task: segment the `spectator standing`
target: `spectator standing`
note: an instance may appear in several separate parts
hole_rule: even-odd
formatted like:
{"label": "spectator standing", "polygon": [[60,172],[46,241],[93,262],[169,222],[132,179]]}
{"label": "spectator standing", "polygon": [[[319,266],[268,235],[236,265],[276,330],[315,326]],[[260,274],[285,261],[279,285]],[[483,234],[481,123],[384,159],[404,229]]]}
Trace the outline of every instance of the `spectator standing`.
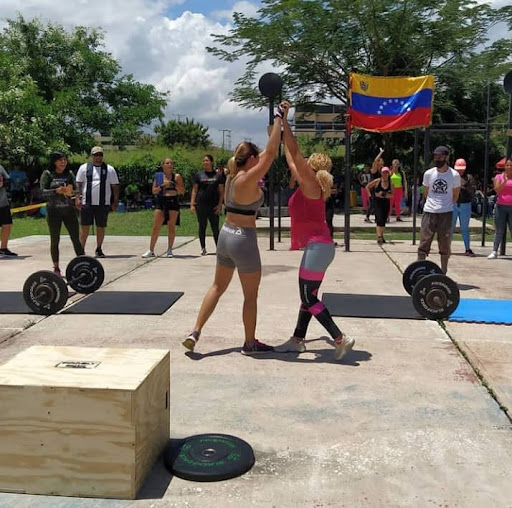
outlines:
{"label": "spectator standing", "polygon": [[12,227],[12,216],[10,210],[10,204],[7,192],[10,186],[11,182],[9,175],[5,169],[0,164],[0,226],[1,230],[0,237],[0,256],[14,257],[18,255],[8,249],[8,243]]}
{"label": "spectator standing", "polygon": [[448,263],[451,252],[451,232],[454,203],[458,200],[460,189],[460,175],[448,165],[449,151],[446,146],[438,146],[433,153],[435,167],[429,169],[424,173],[423,180],[425,202],[420,231],[420,241],[418,249],[418,260],[424,260],[429,255],[432,242],[436,232],[438,243],[442,270],[446,275],[448,268]]}
{"label": "spectator standing", "polygon": [[183,179],[179,174],[174,173],[174,163],[172,159],[168,157],[163,160],[161,165],[162,171],[155,173],[152,186],[152,192],[156,199],[154,218],[149,248],[141,257],[146,258],[155,257],[154,249],[162,226],[167,224],[168,234],[168,247],[165,256],[169,258],[174,257],[172,250],[175,238],[175,226],[179,224],[180,205],[178,196],[184,194],[185,190]]}
{"label": "spectator standing", "polygon": [[459,221],[460,230],[465,246],[465,256],[476,257],[470,246],[470,241],[469,224],[471,216],[471,207],[474,194],[474,189],[472,184],[467,176],[465,176],[466,168],[466,161],[460,158],[455,161],[454,168],[460,175],[461,186],[459,196],[456,204],[454,205],[452,221],[452,239],[458,219]]}
{"label": "spectator standing", "polygon": [[390,202],[393,198],[393,188],[390,179],[390,167],[382,167],[381,172],[381,177],[378,179],[374,179],[367,187],[367,192],[373,194],[376,226],[377,238],[377,243],[380,245],[387,242],[384,237],[385,227],[389,214]]}
{"label": "spectator standing", "polygon": [[61,227],[64,223],[74,247],[75,254],[79,256],[85,254],[79,238],[79,226],[75,202],[72,197],[76,189],[76,182],[74,174],[67,167],[67,158],[65,154],[60,152],[51,153],[49,168],[42,173],[40,183],[43,198],[47,201],[46,208],[46,217],[50,234],[50,252],[54,270],[57,275],[61,275],[59,264],[59,247]]}
{"label": "spectator standing", "polygon": [[21,169],[16,165],[9,175],[11,182],[10,192],[11,196],[11,201],[14,206],[26,205],[26,201],[27,187],[29,183],[28,178],[26,172]]}
{"label": "spectator standing", "polygon": [[206,230],[207,224],[209,221],[216,246],[217,245],[219,234],[219,216],[221,212],[224,197],[225,175],[215,170],[213,166],[213,156],[207,153],[202,160],[203,170],[197,173],[194,178],[190,207],[191,212],[196,214],[198,222],[198,232],[201,248],[201,255],[207,255],[206,246]]}
{"label": "spectator standing", "polygon": [[78,189],[76,200],[77,207],[80,211],[81,233],[80,239],[84,250],[89,233],[90,226],[96,223],[96,236],[97,244],[95,256],[99,258],[105,258],[102,248],[110,210],[117,211],[119,200],[119,182],[117,174],[113,167],[105,163],[103,159],[104,153],[102,147],[96,146],[91,149],[92,161],[80,166],[76,178]]}
{"label": "spectator standing", "polygon": [[[377,179],[380,179],[381,175],[381,169],[384,165],[384,161],[381,155],[384,153],[384,149],[380,148],[379,154],[375,158],[372,164],[370,172],[370,182]],[[365,221],[371,223],[370,215],[375,212],[374,207],[375,202],[374,199],[374,191],[371,191],[368,195],[369,199],[369,203],[366,214]]]}
{"label": "spectator standing", "polygon": [[487,259],[496,259],[498,256],[498,249],[502,240],[505,236],[507,224],[512,235],[512,158],[506,161],[503,173],[496,175],[494,179],[494,189],[497,196],[495,210],[495,233],[493,246],[493,250]]}
{"label": "spectator standing", "polygon": [[392,163],[390,179],[393,190],[393,197],[390,203],[390,208],[389,213],[391,213],[394,207],[397,222],[401,222],[401,205],[403,198],[406,202],[408,198],[407,191],[408,186],[406,176],[401,167],[399,159],[394,159]]}
{"label": "spectator standing", "polygon": [[358,174],[358,180],[361,187],[361,196],[363,209],[366,214],[369,204],[369,199],[368,194],[365,189],[368,183],[370,183],[371,178],[370,169],[370,164],[364,164],[363,171]]}

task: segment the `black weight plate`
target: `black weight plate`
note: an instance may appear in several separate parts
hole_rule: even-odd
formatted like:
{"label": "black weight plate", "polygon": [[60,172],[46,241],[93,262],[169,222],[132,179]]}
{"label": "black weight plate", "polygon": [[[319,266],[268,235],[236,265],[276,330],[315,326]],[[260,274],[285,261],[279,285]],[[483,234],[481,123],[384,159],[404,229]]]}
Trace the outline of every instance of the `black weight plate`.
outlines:
{"label": "black weight plate", "polygon": [[442,269],[436,264],[427,260],[422,260],[411,263],[403,273],[403,285],[408,294],[412,296],[414,287],[419,280],[427,275],[438,274],[442,274]]}
{"label": "black weight plate", "polygon": [[422,278],[415,286],[413,292],[413,305],[420,315],[432,320],[440,320],[448,318],[456,309],[460,300],[460,294],[458,286],[454,281],[445,275],[434,274]]}
{"label": "black weight plate", "polygon": [[78,293],[87,294],[92,293],[100,288],[104,280],[104,270],[100,262],[96,259],[89,256],[78,256],[70,261],[66,269],[66,277],[68,285]]}
{"label": "black weight plate", "polygon": [[239,476],[250,470],[254,464],[255,459],[252,447],[245,441],[233,436],[222,434],[203,434],[190,437],[181,442],[177,450],[169,446],[164,453],[164,462],[168,470],[174,475],[180,478],[193,481],[204,482],[222,481]]}
{"label": "black weight plate", "polygon": [[263,75],[260,79],[258,85],[261,94],[269,99],[273,99],[278,96],[281,92],[283,84],[282,78],[277,74],[269,72]]}
{"label": "black weight plate", "polygon": [[23,287],[23,297],[25,302],[30,309],[37,314],[48,315],[54,314],[64,307],[68,299],[69,295],[66,283],[61,277],[50,271],[39,271],[30,275],[26,280]]}

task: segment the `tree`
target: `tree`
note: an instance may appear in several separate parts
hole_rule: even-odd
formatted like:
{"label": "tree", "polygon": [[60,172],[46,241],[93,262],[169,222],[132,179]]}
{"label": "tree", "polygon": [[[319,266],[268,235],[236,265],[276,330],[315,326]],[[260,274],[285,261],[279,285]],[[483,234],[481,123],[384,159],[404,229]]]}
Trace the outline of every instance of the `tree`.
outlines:
{"label": "tree", "polygon": [[157,92],[153,86],[136,82],[131,75],[121,75],[121,68],[115,59],[103,49],[103,36],[100,31],[79,27],[68,33],[62,26],[55,24],[44,25],[36,19],[29,21],[20,16],[14,20],[8,20],[6,27],[0,35],[0,158],[29,167],[53,150],[58,149],[78,153],[90,148],[93,134],[97,132],[108,132],[113,138],[113,143],[123,145],[134,141],[143,127],[155,119],[162,118],[167,94]]}
{"label": "tree", "polygon": [[159,126],[155,126],[155,132],[158,136],[158,142],[169,147],[173,147],[176,145],[183,145],[191,147],[199,147],[206,148],[211,144],[208,132],[208,128],[199,123],[197,123],[193,120],[186,118],[185,122],[170,120],[166,125],[163,121]]}
{"label": "tree", "polygon": [[[511,40],[506,38],[489,43],[489,31],[500,22],[512,23],[512,7],[493,8],[489,5],[469,0],[264,0],[256,18],[234,13],[234,26],[228,35],[214,35],[215,46],[207,49],[227,62],[248,58],[245,73],[236,81],[232,99],[247,107],[262,107],[266,102],[257,89],[260,64],[272,64],[283,78],[285,97],[297,104],[339,101],[346,104],[349,72],[353,71],[380,76],[412,76],[432,73],[436,76],[435,121],[484,121],[485,95],[481,93],[487,83],[501,79],[510,68]],[[359,153],[364,154],[363,159],[373,159],[382,136],[359,131],[354,142]],[[395,134],[384,141],[391,148],[390,140],[402,140],[406,135]]]}

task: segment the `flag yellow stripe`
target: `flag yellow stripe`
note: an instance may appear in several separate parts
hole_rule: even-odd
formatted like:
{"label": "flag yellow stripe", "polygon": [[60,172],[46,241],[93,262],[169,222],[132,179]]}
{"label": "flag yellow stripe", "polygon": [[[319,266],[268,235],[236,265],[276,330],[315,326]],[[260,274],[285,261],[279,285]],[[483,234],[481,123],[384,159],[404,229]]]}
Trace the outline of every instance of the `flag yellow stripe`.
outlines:
{"label": "flag yellow stripe", "polygon": [[22,212],[39,208],[46,206],[46,203],[38,203],[40,204],[29,205],[12,209],[11,210],[11,214],[17,213],[18,212]]}
{"label": "flag yellow stripe", "polygon": [[434,90],[434,79],[433,75],[429,75],[417,77],[378,77],[353,73],[351,75],[351,91],[365,95],[374,97],[391,98],[408,97],[416,93],[421,90],[429,88]]}

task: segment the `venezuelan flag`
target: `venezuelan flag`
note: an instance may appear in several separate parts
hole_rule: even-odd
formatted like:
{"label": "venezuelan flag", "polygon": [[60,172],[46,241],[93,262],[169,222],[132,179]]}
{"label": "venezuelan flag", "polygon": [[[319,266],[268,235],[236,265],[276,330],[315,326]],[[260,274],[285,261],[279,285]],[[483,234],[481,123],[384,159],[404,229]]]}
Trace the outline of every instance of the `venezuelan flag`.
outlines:
{"label": "venezuelan flag", "polygon": [[390,132],[423,127],[431,125],[434,85],[434,77],[430,75],[417,77],[377,77],[351,73],[350,78],[349,99],[350,125],[367,131],[382,132]]}

